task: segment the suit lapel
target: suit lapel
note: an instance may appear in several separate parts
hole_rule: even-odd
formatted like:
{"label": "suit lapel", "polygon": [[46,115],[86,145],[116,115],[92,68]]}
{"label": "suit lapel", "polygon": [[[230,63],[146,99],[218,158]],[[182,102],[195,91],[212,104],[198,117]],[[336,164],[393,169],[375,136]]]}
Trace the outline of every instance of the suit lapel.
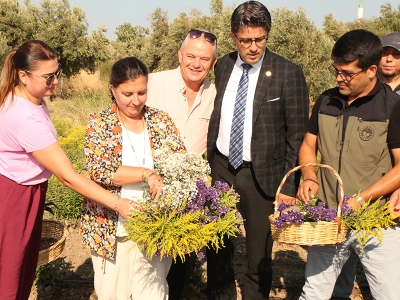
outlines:
{"label": "suit lapel", "polygon": [[266,48],[263,62],[261,67],[254,97],[253,106],[253,119],[252,121],[253,125],[253,129],[258,116],[260,111],[261,105],[269,86],[271,79],[274,74],[274,71],[272,65],[272,56],[270,51]]}

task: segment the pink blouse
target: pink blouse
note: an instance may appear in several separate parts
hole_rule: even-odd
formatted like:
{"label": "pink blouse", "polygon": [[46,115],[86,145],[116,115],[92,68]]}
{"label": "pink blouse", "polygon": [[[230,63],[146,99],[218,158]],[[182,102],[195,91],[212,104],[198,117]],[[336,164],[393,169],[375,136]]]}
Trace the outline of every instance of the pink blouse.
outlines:
{"label": "pink blouse", "polygon": [[31,153],[45,148],[58,141],[57,140],[57,132],[50,118],[47,107],[43,101],[41,105],[36,105],[24,98],[18,96],[14,96],[14,100],[11,104],[11,94],[0,109],[0,174],[22,185],[34,185],[43,182],[49,178],[52,174],[42,166],[38,162]]}

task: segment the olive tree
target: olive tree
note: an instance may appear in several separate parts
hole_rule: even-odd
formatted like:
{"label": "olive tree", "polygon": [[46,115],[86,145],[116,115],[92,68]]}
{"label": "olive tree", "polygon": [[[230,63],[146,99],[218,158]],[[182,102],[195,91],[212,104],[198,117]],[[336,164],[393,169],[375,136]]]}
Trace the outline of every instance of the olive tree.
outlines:
{"label": "olive tree", "polygon": [[279,8],[271,12],[273,21],[271,31],[268,42],[268,47],[273,51],[300,65],[305,75],[310,95],[310,104],[313,105],[320,93],[336,84],[333,78],[329,73],[327,69],[330,63],[330,55],[333,44],[333,40],[322,31],[317,28],[313,21],[308,18],[302,8],[292,11],[286,8]]}

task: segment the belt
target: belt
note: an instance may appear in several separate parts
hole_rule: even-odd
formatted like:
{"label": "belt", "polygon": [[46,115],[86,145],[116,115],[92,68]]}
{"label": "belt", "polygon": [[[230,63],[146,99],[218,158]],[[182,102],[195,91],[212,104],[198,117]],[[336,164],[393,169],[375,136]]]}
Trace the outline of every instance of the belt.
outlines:
{"label": "belt", "polygon": [[[243,161],[241,165],[237,168],[243,167],[241,168],[250,168],[252,166],[252,162],[247,161]],[[224,155],[218,150],[217,149],[216,155],[220,156],[223,159],[227,161],[229,161],[228,157]]]}

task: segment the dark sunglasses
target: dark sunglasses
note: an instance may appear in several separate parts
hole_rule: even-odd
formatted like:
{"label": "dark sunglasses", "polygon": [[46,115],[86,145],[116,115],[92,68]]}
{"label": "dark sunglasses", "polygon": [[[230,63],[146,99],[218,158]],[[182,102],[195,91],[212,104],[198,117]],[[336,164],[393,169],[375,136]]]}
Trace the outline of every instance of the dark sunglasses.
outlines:
{"label": "dark sunglasses", "polygon": [[212,44],[214,44],[215,43],[217,39],[215,35],[211,33],[196,29],[192,29],[187,33],[191,36],[190,37],[195,39],[201,37],[204,33],[204,36],[205,40]]}
{"label": "dark sunglasses", "polygon": [[47,77],[43,77],[43,75],[38,75],[32,72],[25,70],[23,70],[24,72],[29,73],[38,77],[45,81],[46,85],[50,85],[54,80],[55,76],[57,78],[59,78],[62,72],[62,69],[59,69],[54,73],[50,75]]}

